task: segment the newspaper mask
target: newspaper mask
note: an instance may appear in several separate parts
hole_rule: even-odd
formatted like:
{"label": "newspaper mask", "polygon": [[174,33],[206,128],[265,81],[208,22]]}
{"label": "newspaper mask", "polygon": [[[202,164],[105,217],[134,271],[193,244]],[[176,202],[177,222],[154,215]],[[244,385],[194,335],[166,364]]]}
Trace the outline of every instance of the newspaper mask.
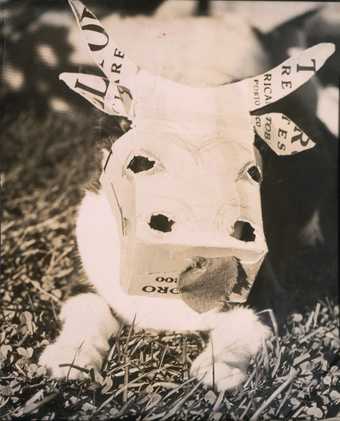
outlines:
{"label": "newspaper mask", "polygon": [[100,110],[110,115],[129,118],[133,127],[115,142],[103,171],[101,180],[116,219],[121,235],[121,284],[129,294],[182,299],[196,311],[202,312],[221,307],[226,304],[245,302],[250,289],[267,251],[263,230],[259,184],[261,176],[254,143],[254,130],[278,155],[288,155],[311,149],[315,144],[296,124],[283,114],[274,113],[251,116],[250,112],[283,98],[309,80],[335,50],[333,44],[319,44],[288,60],[265,74],[223,86],[210,88],[194,88],[155,76],[141,69],[126,57],[90,10],[77,0],[69,0],[70,4],[93,59],[102,72],[102,76],[64,72],[60,77],[70,88],[84,97]]}

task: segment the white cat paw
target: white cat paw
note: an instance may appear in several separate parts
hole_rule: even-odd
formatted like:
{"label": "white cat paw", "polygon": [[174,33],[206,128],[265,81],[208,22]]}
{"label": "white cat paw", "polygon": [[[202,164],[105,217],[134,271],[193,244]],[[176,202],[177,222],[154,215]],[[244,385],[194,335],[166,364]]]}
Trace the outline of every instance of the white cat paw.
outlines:
{"label": "white cat paw", "polygon": [[270,335],[270,329],[259,321],[253,310],[246,308],[238,307],[228,312],[216,314],[211,313],[211,325],[210,340],[207,347],[196,359],[193,363],[191,369],[191,375],[202,381],[206,384],[210,386],[214,385],[218,391],[231,390],[239,387],[247,379],[247,370],[251,359],[261,348],[264,342]]}
{"label": "white cat paw", "polygon": [[62,341],[56,340],[58,341],[46,347],[39,359],[39,364],[46,367],[52,378],[82,379],[87,377],[88,370],[92,368],[96,369],[100,369],[102,365],[104,352],[108,350],[108,345],[102,346],[99,348],[92,344],[88,344],[84,343],[79,346],[70,345]]}
{"label": "white cat paw", "polygon": [[191,376],[196,378],[201,381],[206,385],[215,387],[217,391],[224,391],[238,388],[246,379],[247,376],[246,371],[239,368],[220,361],[213,361],[212,355],[205,351],[198,356],[192,364],[190,372]]}

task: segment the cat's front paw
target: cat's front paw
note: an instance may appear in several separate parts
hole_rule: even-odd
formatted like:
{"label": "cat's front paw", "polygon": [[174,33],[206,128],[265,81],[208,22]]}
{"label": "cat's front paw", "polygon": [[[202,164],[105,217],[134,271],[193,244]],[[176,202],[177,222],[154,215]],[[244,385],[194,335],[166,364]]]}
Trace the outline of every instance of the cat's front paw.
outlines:
{"label": "cat's front paw", "polygon": [[248,367],[251,359],[261,348],[264,342],[270,335],[270,329],[259,321],[253,310],[246,308],[238,307],[228,312],[209,315],[211,325],[210,340],[207,347],[196,359],[193,363],[191,369],[191,375],[202,381],[209,386],[214,386],[219,391],[229,390],[237,388],[246,380]]}
{"label": "cat's front paw", "polygon": [[235,389],[241,385],[246,380],[247,374],[247,370],[242,368],[236,367],[220,361],[214,361],[212,354],[206,351],[204,351],[195,359],[191,367],[190,373],[192,377],[194,377],[201,381],[208,386],[214,386],[217,391],[222,391]]}
{"label": "cat's front paw", "polygon": [[92,368],[96,369],[100,369],[102,365],[105,351],[108,351],[108,344],[103,344],[99,347],[94,343],[86,343],[86,340],[78,346],[69,344],[59,338],[55,343],[48,345],[39,358],[39,364],[46,367],[51,377],[56,378],[81,379],[87,377],[88,370]]}

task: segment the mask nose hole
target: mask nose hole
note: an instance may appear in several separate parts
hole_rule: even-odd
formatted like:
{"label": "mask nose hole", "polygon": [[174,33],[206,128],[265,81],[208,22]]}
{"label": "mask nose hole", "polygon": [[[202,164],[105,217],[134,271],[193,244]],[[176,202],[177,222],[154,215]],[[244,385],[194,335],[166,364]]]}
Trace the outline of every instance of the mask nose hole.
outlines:
{"label": "mask nose hole", "polygon": [[171,232],[175,221],[162,214],[154,214],[156,215],[152,215],[149,222],[149,226],[153,229],[162,232],[166,233],[167,232]]}
{"label": "mask nose hole", "polygon": [[243,221],[237,220],[239,221],[236,221],[233,227],[233,231],[231,235],[232,237],[244,242],[251,242],[255,241],[256,236],[255,235],[255,231],[251,224],[249,222]]}

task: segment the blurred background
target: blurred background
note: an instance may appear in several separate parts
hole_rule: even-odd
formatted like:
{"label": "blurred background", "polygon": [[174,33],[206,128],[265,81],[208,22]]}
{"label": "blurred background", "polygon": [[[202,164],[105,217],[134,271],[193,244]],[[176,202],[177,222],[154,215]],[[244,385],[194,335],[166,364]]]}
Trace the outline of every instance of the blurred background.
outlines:
{"label": "blurred background", "polygon": [[[205,79],[205,83],[225,83],[230,77],[230,68],[234,78],[240,78],[276,59],[273,55],[284,56],[288,48],[309,46],[324,41],[338,43],[340,35],[340,6],[336,3],[316,2],[274,2],[187,0],[105,0],[101,1],[87,1],[86,5],[90,7],[128,51],[132,50],[136,61],[145,61],[140,65],[147,66],[154,54],[146,54],[147,45],[162,37],[161,44],[170,49],[174,39],[180,45],[178,39],[182,39],[182,45],[192,47],[186,49],[185,55],[189,55],[193,65],[209,67],[210,76]],[[62,112],[79,106],[80,100],[68,91],[58,79],[58,74],[64,71],[90,71],[89,55],[80,37],[70,9],[65,0],[1,0],[2,35],[1,39],[2,73],[1,98],[6,110],[12,104],[19,108],[28,107],[44,112],[51,109]],[[254,28],[261,33],[269,33],[290,19],[292,24],[283,28],[284,34],[280,33],[279,45],[262,45],[249,28]],[[336,84],[338,75],[339,51],[320,75],[324,84]],[[171,68],[169,73],[176,78],[181,70]],[[228,63],[235,54],[234,49],[239,50],[232,66]],[[299,21],[293,19],[305,13],[307,17]],[[177,56],[182,57],[184,53],[177,50]],[[211,36],[213,24],[216,33]],[[197,30],[197,20],[201,28]]]}

